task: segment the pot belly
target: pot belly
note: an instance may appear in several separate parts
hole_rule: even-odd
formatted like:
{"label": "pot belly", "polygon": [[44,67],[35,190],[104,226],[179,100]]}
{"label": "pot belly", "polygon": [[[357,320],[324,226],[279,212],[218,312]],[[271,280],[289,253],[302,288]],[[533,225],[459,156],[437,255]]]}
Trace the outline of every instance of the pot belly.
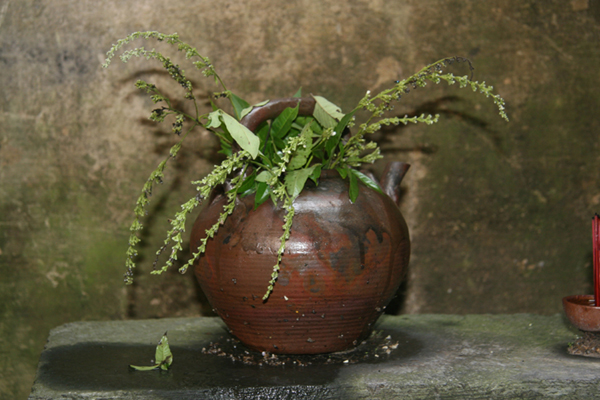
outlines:
{"label": "pot belly", "polygon": [[[397,291],[408,265],[410,245],[406,224],[394,203],[384,196],[363,187],[356,204],[349,204],[343,180],[331,185],[320,183],[318,187],[305,189],[295,203],[296,212],[275,288],[266,302],[262,300],[274,265],[282,229],[284,211],[276,207],[269,200],[254,211],[252,196],[239,200],[233,213],[207,246],[206,253],[196,262],[195,273],[207,298],[235,336],[248,346],[256,350],[290,354],[309,354],[340,351],[358,344],[369,335],[372,325]],[[200,215],[192,232],[192,244],[197,245],[205,230],[216,220],[225,200],[218,199]]]}

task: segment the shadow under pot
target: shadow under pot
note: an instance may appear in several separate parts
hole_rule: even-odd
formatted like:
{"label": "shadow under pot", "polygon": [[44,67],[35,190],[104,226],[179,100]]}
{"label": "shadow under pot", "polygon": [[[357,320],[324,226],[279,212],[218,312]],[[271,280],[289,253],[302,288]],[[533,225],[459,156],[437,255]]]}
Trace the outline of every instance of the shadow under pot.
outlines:
{"label": "shadow under pot", "polygon": [[[234,336],[253,350],[284,354],[311,354],[341,351],[355,346],[368,337],[374,323],[394,296],[406,272],[410,254],[410,243],[408,229],[396,203],[399,196],[399,184],[409,165],[396,162],[389,165],[380,184],[387,194],[380,193],[360,184],[356,203],[349,202],[348,184],[335,170],[323,170],[317,186],[310,180],[294,202],[295,213],[290,236],[286,243],[278,279],[268,300],[262,301],[276,261],[286,211],[268,200],[254,210],[254,195],[237,199],[234,211],[207,244],[205,253],[195,262],[195,274],[208,300]],[[253,131],[264,120],[272,119],[287,107],[294,107],[300,101],[300,113],[311,116],[314,99],[279,99],[253,111],[241,121]],[[196,249],[206,230],[216,222],[227,200],[224,195],[217,195],[198,217],[191,233],[192,252]]]}

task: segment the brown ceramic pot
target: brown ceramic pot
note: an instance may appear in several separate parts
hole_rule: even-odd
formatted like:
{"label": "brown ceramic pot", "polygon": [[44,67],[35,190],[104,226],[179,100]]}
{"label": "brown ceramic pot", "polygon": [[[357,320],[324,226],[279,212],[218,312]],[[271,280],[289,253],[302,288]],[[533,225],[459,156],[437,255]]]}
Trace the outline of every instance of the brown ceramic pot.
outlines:
{"label": "brown ceramic pot", "polygon": [[[249,347],[257,350],[289,354],[310,354],[340,351],[358,344],[369,335],[373,324],[396,293],[409,262],[410,246],[407,226],[394,201],[387,195],[378,193],[362,185],[356,203],[349,202],[347,181],[341,179],[336,171],[323,171],[318,186],[309,182],[294,203],[295,212],[291,234],[287,242],[278,279],[268,300],[262,301],[276,258],[283,222],[284,210],[268,201],[254,210],[254,196],[237,198],[235,209],[208,244],[205,253],[196,263],[195,272],[203,291],[214,309],[226,323],[232,334]],[[192,249],[196,248],[206,229],[216,222],[227,199],[218,194],[196,220],[191,237]],[[396,199],[401,177],[408,167],[399,162],[390,167],[382,186]],[[280,109],[263,112],[259,119],[272,118]]]}
{"label": "brown ceramic pot", "polygon": [[569,320],[574,326],[583,331],[600,333],[600,307],[595,306],[594,295],[574,295],[572,296],[564,297],[562,301],[565,312]]}

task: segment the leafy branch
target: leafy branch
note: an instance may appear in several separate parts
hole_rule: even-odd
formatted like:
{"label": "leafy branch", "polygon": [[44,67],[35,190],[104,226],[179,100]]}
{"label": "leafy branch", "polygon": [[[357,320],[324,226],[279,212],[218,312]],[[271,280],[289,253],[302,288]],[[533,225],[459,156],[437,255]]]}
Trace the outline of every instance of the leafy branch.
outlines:
{"label": "leafy branch", "polygon": [[[195,210],[217,186],[227,184],[226,201],[217,221],[207,230],[190,259],[179,271],[183,273],[203,254],[209,241],[235,209],[236,198],[254,194],[255,208],[270,199],[285,212],[277,255],[263,300],[267,300],[277,281],[287,242],[291,234],[295,210],[293,201],[301,194],[309,178],[317,184],[323,169],[334,169],[349,182],[349,201],[355,202],[359,192],[358,185],[362,184],[376,191],[381,191],[378,184],[357,169],[381,158],[380,149],[376,143],[367,140],[366,136],[380,130],[382,126],[415,123],[433,124],[439,121],[439,115],[401,116],[385,117],[399,100],[412,90],[425,87],[429,83],[439,84],[443,81],[450,85],[458,84],[460,88],[468,87],[491,99],[497,106],[501,117],[508,121],[504,100],[492,91],[494,87],[472,80],[473,68],[469,60],[459,57],[446,58],[433,63],[375,95],[368,91],[351,112],[344,114],[340,108],[323,97],[313,96],[315,106],[311,116],[299,115],[299,105],[287,108],[269,123],[263,123],[253,132],[240,123],[241,119],[255,108],[265,105],[267,101],[251,105],[227,89],[208,58],[203,56],[194,48],[180,40],[177,34],[167,35],[153,31],[134,33],[118,41],[107,53],[105,68],[122,48],[137,39],[153,39],[173,45],[205,76],[213,79],[219,89],[214,98],[226,97],[234,110],[231,116],[211,101],[213,112],[201,115],[193,91],[193,87],[184,70],[157,50],[140,47],[123,51],[119,58],[125,63],[135,56],[159,61],[174,81],[185,90],[184,98],[193,102],[195,111],[193,115],[173,107],[172,103],[154,84],[139,80],[135,87],[147,93],[155,104],[164,103],[161,107],[152,110],[149,119],[160,124],[168,117],[174,119],[172,131],[181,138],[171,149],[168,155],[149,176],[136,203],[127,253],[125,280],[131,284],[137,255],[136,246],[140,240],[137,235],[154,185],[162,182],[167,162],[176,156],[188,134],[199,127],[214,133],[221,142],[221,153],[227,157],[203,179],[193,182],[198,194],[181,205],[181,209],[175,214],[163,244],[156,253],[153,274],[160,274],[174,265],[182,246],[188,214]],[[467,62],[472,76],[457,76],[443,70],[454,62]],[[356,113],[367,111],[366,121],[359,126],[355,134],[347,135],[348,128],[353,127]],[[161,268],[157,268],[159,258],[166,249],[170,249],[168,259]]]}

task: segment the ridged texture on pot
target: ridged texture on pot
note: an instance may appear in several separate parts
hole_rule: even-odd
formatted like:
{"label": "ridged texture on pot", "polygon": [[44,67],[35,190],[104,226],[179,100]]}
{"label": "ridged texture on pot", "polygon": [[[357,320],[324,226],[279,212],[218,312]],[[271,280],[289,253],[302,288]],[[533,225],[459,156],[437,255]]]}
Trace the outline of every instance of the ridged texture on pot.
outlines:
{"label": "ridged texture on pot", "polygon": [[[235,210],[208,245],[205,253],[196,264],[195,273],[207,298],[235,336],[251,348],[275,353],[304,354],[340,351],[357,344],[368,336],[374,323],[399,287],[409,261],[410,245],[406,223],[394,202],[388,197],[360,185],[360,193],[355,204],[351,204],[348,197],[348,184],[333,171],[325,171],[317,187],[310,182],[294,203],[296,213],[277,282],[268,300],[262,301],[274,264],[282,230],[284,210],[267,201],[254,211],[254,196],[238,199]],[[225,202],[224,196],[218,196],[199,216],[192,231],[191,242],[194,249],[207,230],[217,219]]]}

